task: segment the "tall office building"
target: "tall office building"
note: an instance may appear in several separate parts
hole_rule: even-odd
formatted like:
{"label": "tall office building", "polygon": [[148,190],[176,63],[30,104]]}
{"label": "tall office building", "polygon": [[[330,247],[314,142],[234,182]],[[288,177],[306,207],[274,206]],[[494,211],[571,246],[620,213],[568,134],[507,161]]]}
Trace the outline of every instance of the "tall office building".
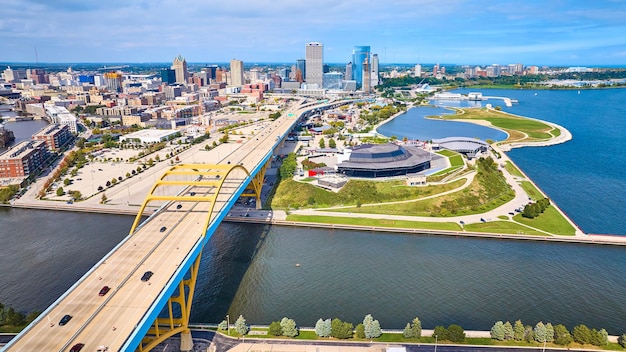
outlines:
{"label": "tall office building", "polygon": [[367,57],[362,64],[362,89],[365,93],[369,93],[371,90],[371,70],[369,60]]}
{"label": "tall office building", "polygon": [[235,86],[242,86],[244,83],[244,74],[243,61],[234,59],[230,61],[231,81],[229,84]]}
{"label": "tall office building", "polygon": [[306,60],[304,59],[298,59],[296,62],[296,68],[294,72],[295,74],[295,81],[302,82],[304,81],[304,77],[306,76]]}
{"label": "tall office building", "polygon": [[350,62],[346,65],[344,79],[347,80],[352,80],[353,78],[353,66],[352,62]]}
{"label": "tall office building", "polygon": [[371,71],[370,69],[371,75],[371,86],[372,88],[376,87],[379,83],[379,59],[377,54],[373,54],[372,56],[371,67]]}
{"label": "tall office building", "polygon": [[166,69],[161,69],[161,78],[162,82],[168,85],[174,84],[176,81],[176,74],[175,70],[164,68]]}
{"label": "tall office building", "polygon": [[363,64],[366,58],[369,64],[370,60],[370,46],[355,46],[353,49],[353,56],[352,60],[353,66],[353,76],[352,78],[356,81],[358,86],[363,86]]}
{"label": "tall office building", "polygon": [[175,71],[176,83],[180,83],[183,84],[187,83],[188,75],[187,64],[185,59],[179,54],[179,56],[174,59],[173,63],[171,68]]}
{"label": "tall office building", "polygon": [[323,86],[323,44],[319,42],[311,42],[306,44],[305,49],[305,61],[306,59],[304,76],[307,84],[317,84],[319,88]]}
{"label": "tall office building", "polygon": [[422,69],[421,64],[416,64],[415,67],[415,71],[414,69],[415,73],[415,77],[420,77],[422,74]]}

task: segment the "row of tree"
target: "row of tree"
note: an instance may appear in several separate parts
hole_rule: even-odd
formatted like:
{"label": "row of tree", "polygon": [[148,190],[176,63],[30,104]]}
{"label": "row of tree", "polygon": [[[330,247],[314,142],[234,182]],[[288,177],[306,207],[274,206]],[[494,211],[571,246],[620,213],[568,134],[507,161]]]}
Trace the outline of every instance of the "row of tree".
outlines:
{"label": "row of tree", "polygon": [[28,324],[36,318],[40,313],[38,311],[30,313],[27,316],[11,307],[6,306],[0,302],[0,327],[6,326],[17,327],[22,327]]}
{"label": "row of tree", "polygon": [[574,342],[582,344],[590,344],[598,346],[604,346],[608,344],[608,332],[604,329],[597,330],[588,328],[586,325],[578,325],[570,332],[564,325],[560,324],[554,326],[550,323],[538,322],[534,328],[529,325],[525,325],[518,319],[513,325],[508,321],[505,323],[498,321],[494,324],[490,331],[492,339],[503,341],[511,340],[532,342],[534,341],[542,343],[547,342],[552,342],[556,344],[566,346]]}

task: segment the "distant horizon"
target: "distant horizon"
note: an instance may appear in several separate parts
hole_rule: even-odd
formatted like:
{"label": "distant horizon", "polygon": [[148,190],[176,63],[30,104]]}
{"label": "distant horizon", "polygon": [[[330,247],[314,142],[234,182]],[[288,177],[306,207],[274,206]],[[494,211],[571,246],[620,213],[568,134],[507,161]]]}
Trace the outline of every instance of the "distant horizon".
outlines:
{"label": "distant horizon", "polygon": [[[391,63],[382,63],[381,61],[380,66],[392,66],[396,65],[407,66],[414,66],[418,64],[425,66],[432,66],[436,65],[445,66],[485,66],[498,65],[505,66],[511,64],[521,64],[525,67],[532,66],[558,68],[576,67],[599,68],[626,68],[626,63],[622,64],[582,64],[578,65],[556,64],[526,64],[522,62],[495,63],[483,64],[474,63],[468,64],[438,62],[432,63],[422,63],[418,62],[412,63],[395,62]],[[171,66],[172,61],[139,61],[135,62],[131,61],[112,61],[108,62],[104,61],[82,61],[72,62],[68,61],[48,62],[10,61],[4,62],[0,61],[0,70],[4,66],[18,65],[22,66],[27,65],[39,66],[52,65],[77,65],[81,64],[94,65],[156,65]],[[267,65],[295,65],[295,62],[281,61],[250,61],[248,62],[244,61],[244,66]],[[214,64],[223,65],[230,65],[230,61],[195,61],[193,62],[187,61],[187,65],[210,65]],[[339,66],[345,65],[349,62],[324,62],[324,64]]]}

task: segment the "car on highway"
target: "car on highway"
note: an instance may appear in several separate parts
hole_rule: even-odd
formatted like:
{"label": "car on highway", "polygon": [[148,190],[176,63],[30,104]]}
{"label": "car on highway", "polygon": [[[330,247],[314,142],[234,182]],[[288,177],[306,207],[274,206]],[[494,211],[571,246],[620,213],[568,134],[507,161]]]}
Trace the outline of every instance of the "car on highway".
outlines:
{"label": "car on highway", "polygon": [[160,228],[160,232],[165,232],[167,228],[164,226]]}
{"label": "car on highway", "polygon": [[194,192],[190,192],[190,196],[194,196],[197,194]]}
{"label": "car on highway", "polygon": [[81,351],[84,346],[84,344],[82,343],[76,343],[70,350],[70,352],[77,352]]}
{"label": "car on highway", "polygon": [[72,318],[72,316],[68,314],[65,314],[61,319],[59,323],[60,326],[63,326],[67,324]]}
{"label": "car on highway", "polygon": [[145,282],[149,280],[153,274],[153,272],[151,271],[146,271],[143,275],[141,279],[141,281],[144,281]]}
{"label": "car on highway", "polygon": [[103,296],[107,294],[109,292],[110,288],[109,286],[104,286],[104,288],[103,286],[99,292],[99,296]]}

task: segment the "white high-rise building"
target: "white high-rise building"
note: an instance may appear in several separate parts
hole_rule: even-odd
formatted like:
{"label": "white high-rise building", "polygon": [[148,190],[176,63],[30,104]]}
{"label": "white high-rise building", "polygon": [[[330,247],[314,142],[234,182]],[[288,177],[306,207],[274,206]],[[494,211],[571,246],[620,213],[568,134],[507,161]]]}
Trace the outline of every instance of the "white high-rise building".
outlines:
{"label": "white high-rise building", "polygon": [[305,80],[308,85],[317,84],[317,87],[321,88],[323,85],[323,44],[319,42],[311,42],[306,44],[305,49]]}
{"label": "white high-rise building", "polygon": [[422,74],[422,69],[421,64],[416,64],[415,67],[415,77],[420,77]]}
{"label": "white high-rise building", "polygon": [[371,88],[372,88],[376,87],[379,83],[379,59],[377,54],[373,54],[372,56],[371,69]]}

